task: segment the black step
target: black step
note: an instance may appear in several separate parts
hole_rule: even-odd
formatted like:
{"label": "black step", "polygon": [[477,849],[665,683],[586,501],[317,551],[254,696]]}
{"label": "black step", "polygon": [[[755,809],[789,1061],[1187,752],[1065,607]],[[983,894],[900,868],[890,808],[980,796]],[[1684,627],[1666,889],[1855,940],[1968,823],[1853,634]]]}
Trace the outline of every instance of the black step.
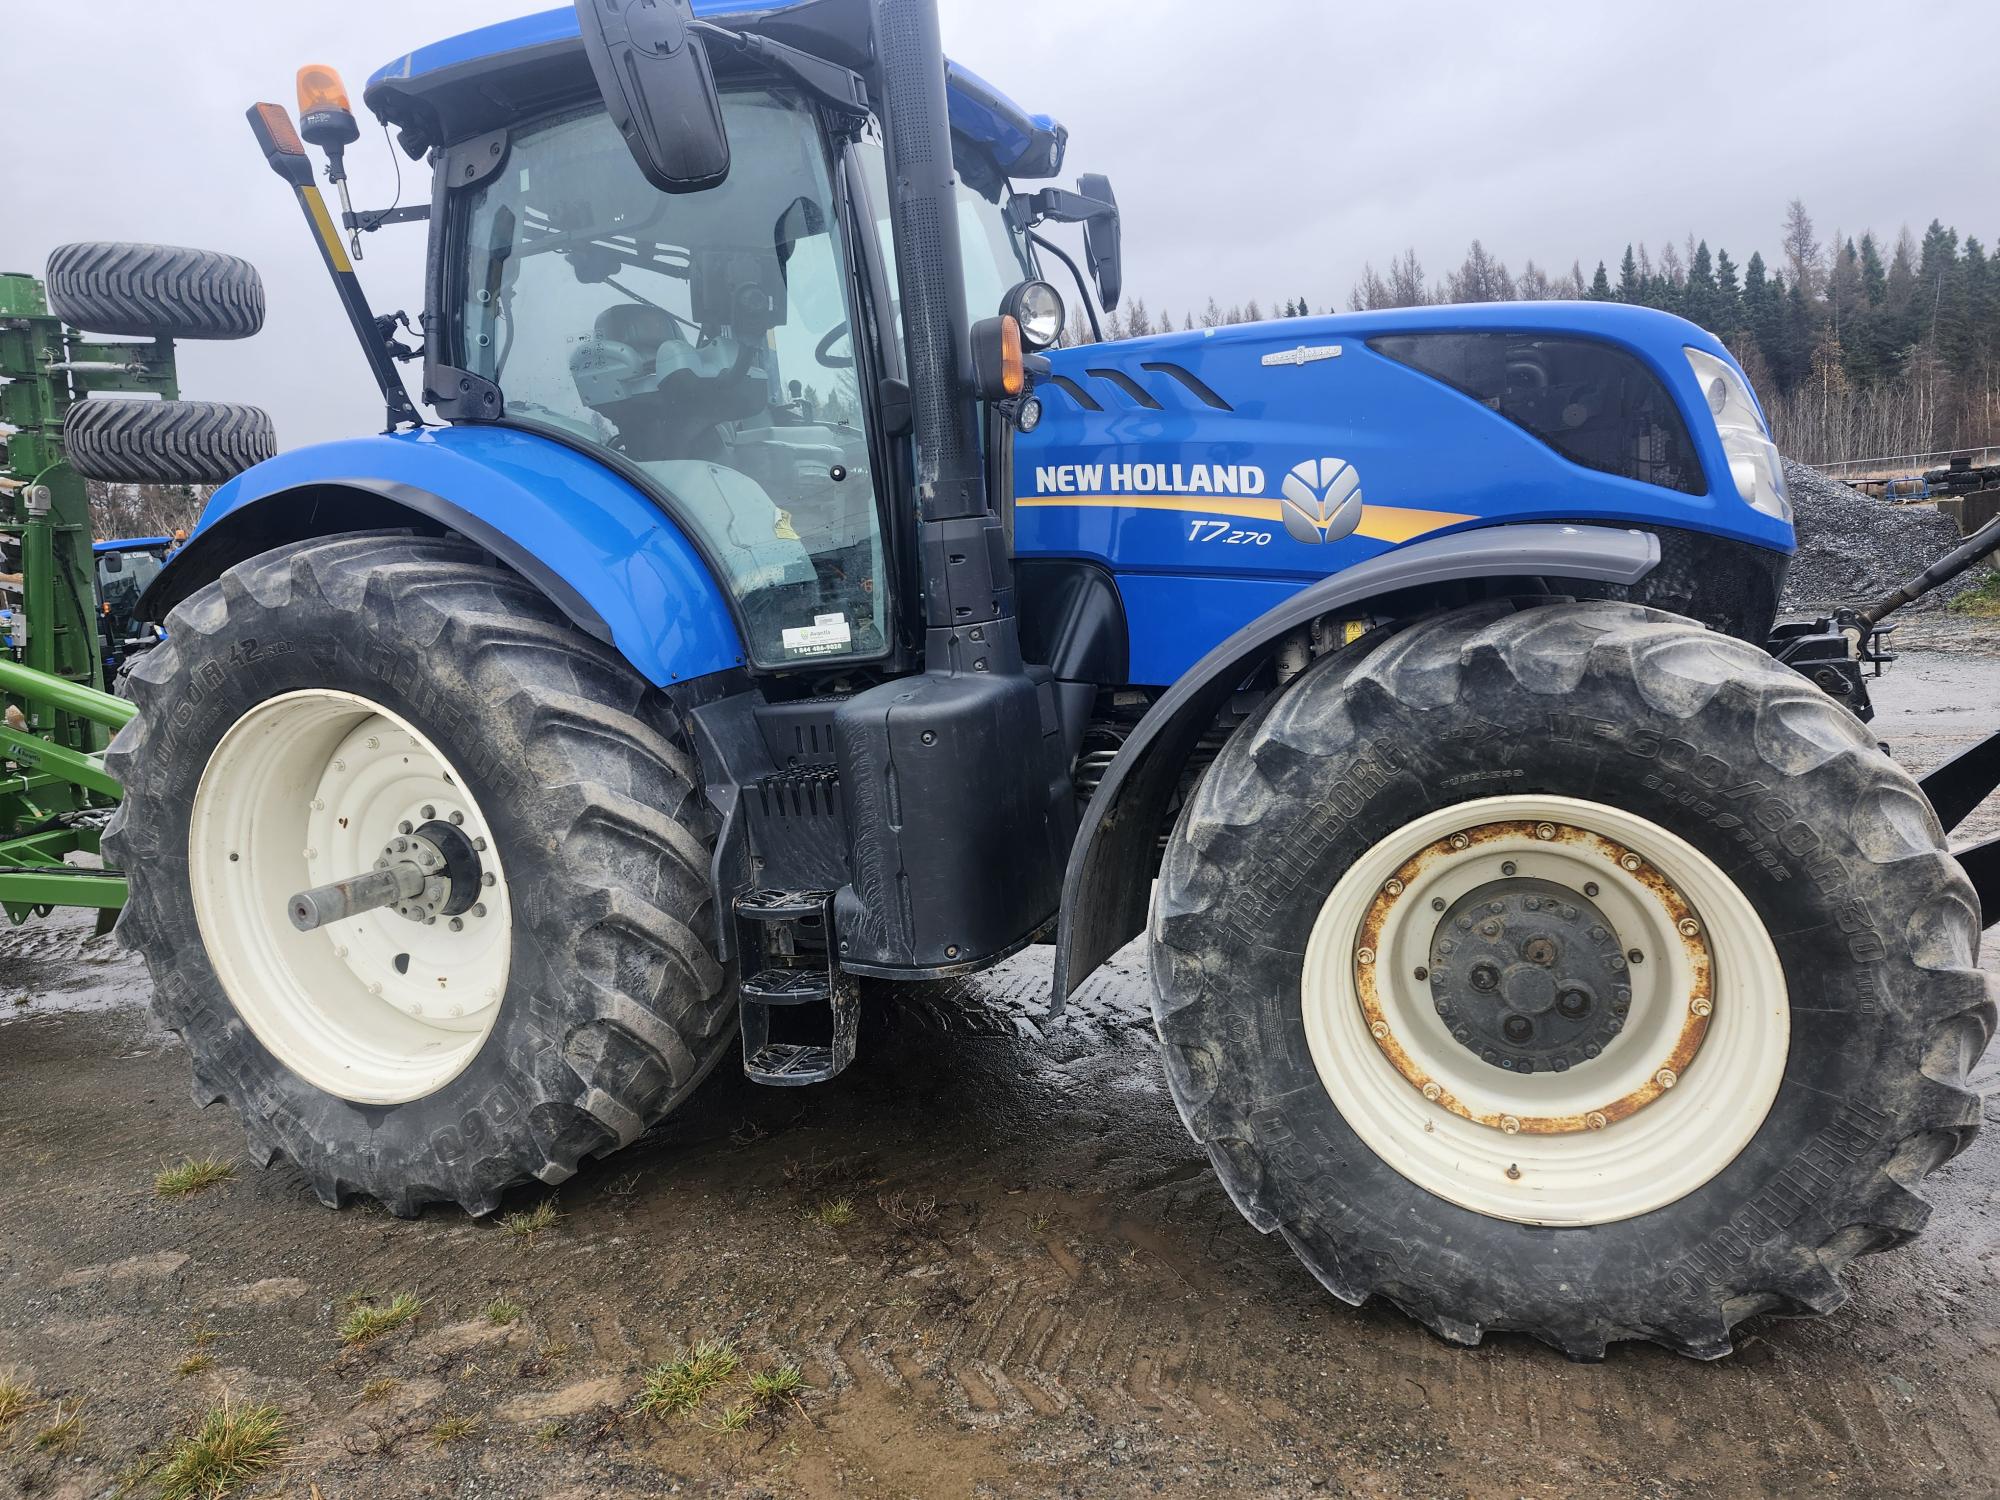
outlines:
{"label": "black step", "polygon": [[772,967],[760,970],[741,982],[741,998],[746,1002],[775,1006],[786,1006],[828,1002],[832,993],[828,974],[823,970]]}
{"label": "black step", "polygon": [[776,924],[826,916],[832,897],[831,892],[759,889],[743,893],[735,901],[735,912],[740,920],[770,924]]}
{"label": "black step", "polygon": [[754,1054],[745,1057],[743,1065],[746,1076],[757,1084],[778,1087],[798,1087],[829,1081],[846,1066],[845,1060],[839,1060],[831,1047],[805,1044],[767,1043]]}

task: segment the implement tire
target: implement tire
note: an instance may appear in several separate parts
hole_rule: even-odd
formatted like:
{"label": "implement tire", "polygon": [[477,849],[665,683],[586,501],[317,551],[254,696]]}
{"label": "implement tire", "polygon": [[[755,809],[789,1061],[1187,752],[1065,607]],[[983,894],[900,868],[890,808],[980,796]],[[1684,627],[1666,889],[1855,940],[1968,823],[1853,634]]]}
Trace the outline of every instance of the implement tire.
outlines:
{"label": "implement tire", "polygon": [[245,339],[260,331],[265,315],[265,293],[258,271],[249,261],[224,253],[164,245],[126,242],[81,242],[59,246],[46,261],[45,280],[49,309],[66,323],[86,332],[123,337],[220,340]]}
{"label": "implement tire", "polygon": [[[513,1182],[566,1180],[584,1158],[623,1147],[684,1100],[733,1045],[734,985],[712,954],[708,852],[714,825],[672,706],[608,648],[578,633],[531,587],[463,541],[356,533],[282,547],[240,564],[172,611],[168,640],[140,660],[129,678],[140,715],[118,735],[107,761],[126,789],[104,847],[132,884],[117,933],[150,967],[158,1012],[189,1047],[197,1104],[227,1101],[243,1120],[255,1161],[295,1161],[329,1207],[363,1193],[403,1217],[438,1199],[486,1214]],[[424,831],[459,850],[442,890],[472,892],[431,915],[380,909],[302,933],[287,918],[287,893],[362,873]]]}
{"label": "implement tire", "polygon": [[1474,1345],[1489,1330],[1522,1330],[1579,1359],[1601,1358],[1611,1340],[1645,1339],[1697,1357],[1726,1355],[1735,1323],[1755,1313],[1826,1313],[1847,1299],[1839,1274],[1859,1255],[1907,1241],[1929,1217],[1913,1187],[1974,1137],[1981,1104],[1966,1082],[1994,1030],[1993,982],[1978,972],[1979,907],[1918,788],[1847,711],[1763,652],[1674,616],[1618,603],[1477,606],[1372,637],[1318,662],[1246,721],[1215,762],[1170,838],[1151,916],[1155,1013],[1175,1102],[1241,1211],[1262,1232],[1281,1232],[1321,1283],[1351,1305],[1380,1294],[1447,1340]]}
{"label": "implement tire", "polygon": [[73,404],[64,416],[63,441],[70,464],[83,478],[108,482],[219,485],[276,453],[272,418],[260,408],[241,404],[201,401],[158,401],[93,397]]}

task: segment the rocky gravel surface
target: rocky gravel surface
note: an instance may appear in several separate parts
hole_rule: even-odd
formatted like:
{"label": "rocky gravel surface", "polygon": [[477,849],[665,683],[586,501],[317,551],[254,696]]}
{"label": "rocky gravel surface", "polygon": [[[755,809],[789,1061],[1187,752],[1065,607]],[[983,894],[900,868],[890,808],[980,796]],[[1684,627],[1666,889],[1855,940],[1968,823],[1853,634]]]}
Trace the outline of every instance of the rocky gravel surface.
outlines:
{"label": "rocky gravel surface", "polygon": [[[1788,490],[1794,507],[1799,549],[1787,575],[1783,607],[1792,611],[1866,603],[1892,589],[1940,557],[1961,540],[1955,523],[1929,505],[1900,505],[1865,495],[1805,465],[1788,461],[1784,464]],[[1978,585],[1987,569],[1978,566],[1909,607],[1911,613],[1941,610],[1952,598]]]}

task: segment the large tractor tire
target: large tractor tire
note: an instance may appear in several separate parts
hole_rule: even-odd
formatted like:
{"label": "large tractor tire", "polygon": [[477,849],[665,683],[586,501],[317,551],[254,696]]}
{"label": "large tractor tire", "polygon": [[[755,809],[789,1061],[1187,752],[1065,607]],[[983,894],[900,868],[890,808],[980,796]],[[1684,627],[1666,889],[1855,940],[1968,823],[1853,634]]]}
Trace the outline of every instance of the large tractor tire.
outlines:
{"label": "large tractor tire", "polygon": [[258,271],[247,260],[218,252],[163,245],[125,242],[81,242],[59,246],[46,261],[45,284],[50,310],[65,322],[86,332],[123,337],[228,340],[250,337],[261,329],[265,313],[265,293]]}
{"label": "large tractor tire", "polygon": [[[622,1147],[687,1098],[733,1043],[734,988],[710,951],[709,845],[714,825],[671,706],[608,648],[574,631],[535,590],[461,541],[357,533],[283,547],[240,564],[172,611],[166,642],[140,660],[130,679],[141,713],[116,739],[107,761],[126,789],[104,846],[132,883],[117,932],[149,964],[158,1011],[189,1047],[197,1104],[226,1100],[243,1119],[255,1161],[295,1161],[330,1207],[363,1193],[403,1216],[439,1199],[485,1214],[513,1182],[566,1180],[585,1157]],[[439,875],[412,901],[300,931],[287,911],[293,893],[373,871],[408,845],[440,852]]]}
{"label": "large tractor tire", "polygon": [[1824,1313],[1846,1300],[1840,1273],[1859,1255],[1907,1241],[1929,1215],[1914,1186],[1974,1137],[1981,1105],[1966,1083],[1995,1026],[1991,983],[1977,971],[1978,905],[1919,790],[1847,711],[1757,649],[1648,608],[1607,603],[1478,606],[1368,639],[1318,662],[1248,720],[1215,762],[1170,839],[1151,917],[1156,1016],[1174,1099],[1238,1207],[1259,1230],[1281,1232],[1316,1278],[1349,1304],[1380,1294],[1448,1340],[1472,1345],[1488,1330],[1523,1330],[1579,1359],[1600,1358],[1611,1340],[1646,1339],[1703,1358],[1728,1353],[1733,1325],[1755,1313]]}
{"label": "large tractor tire", "polygon": [[159,401],[95,397],[74,403],[64,415],[63,444],[71,466],[86,479],[120,483],[219,485],[276,453],[272,418],[260,408],[241,404],[201,401]]}

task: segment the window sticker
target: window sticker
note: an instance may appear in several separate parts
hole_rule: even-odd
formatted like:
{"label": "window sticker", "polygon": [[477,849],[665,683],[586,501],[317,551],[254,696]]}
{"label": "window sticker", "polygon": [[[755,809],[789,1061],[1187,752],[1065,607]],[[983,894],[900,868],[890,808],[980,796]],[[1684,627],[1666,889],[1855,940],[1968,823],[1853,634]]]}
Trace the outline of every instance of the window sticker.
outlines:
{"label": "window sticker", "polygon": [[843,612],[818,615],[811,626],[786,628],[782,633],[782,643],[786,651],[792,655],[805,656],[843,653],[852,642],[852,632],[848,618]]}

